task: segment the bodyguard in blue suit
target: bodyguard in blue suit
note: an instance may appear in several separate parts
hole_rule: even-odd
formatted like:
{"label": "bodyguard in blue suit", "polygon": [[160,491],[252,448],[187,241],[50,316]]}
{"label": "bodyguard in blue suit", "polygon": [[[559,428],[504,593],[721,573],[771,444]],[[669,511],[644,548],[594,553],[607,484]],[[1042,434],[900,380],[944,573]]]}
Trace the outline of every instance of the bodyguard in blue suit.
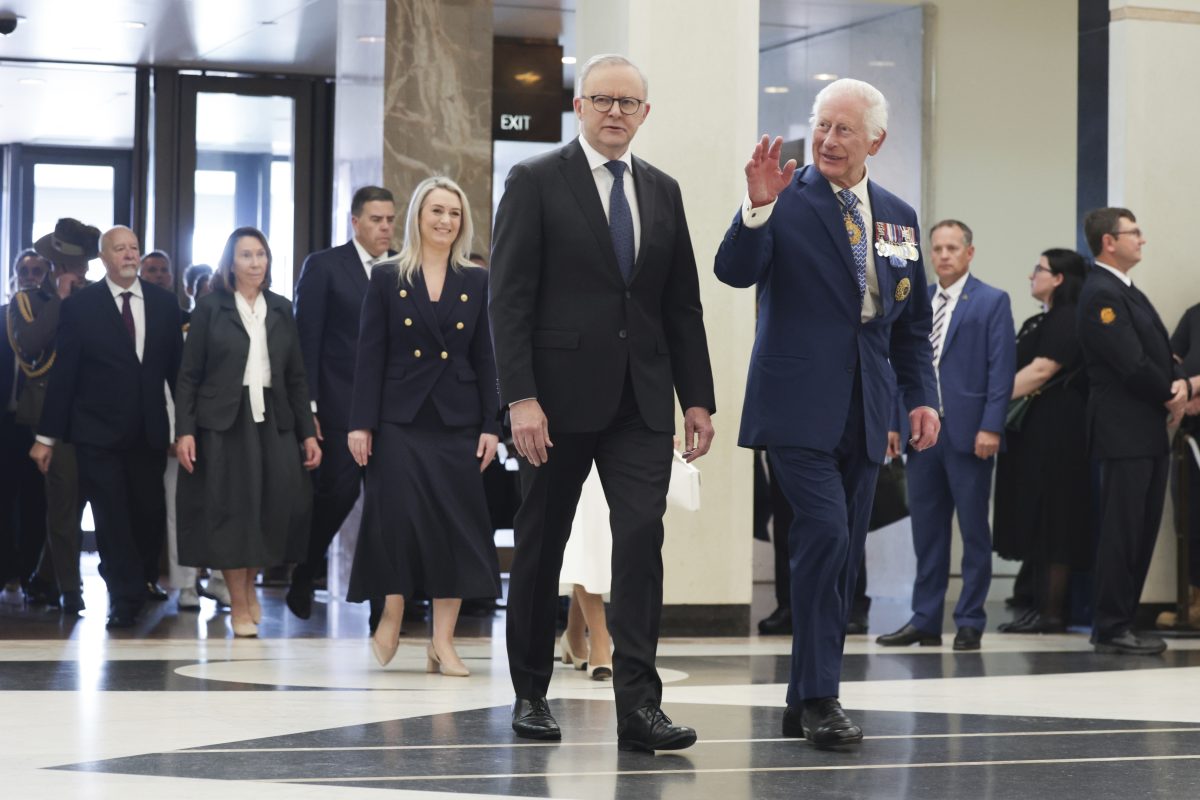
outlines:
{"label": "bodyguard in blue suit", "polygon": [[1009,297],[1005,292],[983,283],[968,272],[974,253],[972,230],[962,222],[945,219],[930,230],[931,252],[939,286],[928,288],[933,310],[931,341],[935,371],[939,384],[942,433],[937,447],[911,454],[907,463],[909,498],[917,572],[913,593],[911,620],[899,630],[876,639],[882,645],[940,645],[945,594],[949,578],[952,518],[956,510],[963,541],[962,590],[954,615],[957,628],[954,650],[978,650],[986,619],[983,607],[991,581],[991,539],[988,510],[995,456],[1000,448],[1015,371],[1015,337]]}
{"label": "bodyguard in blue suit", "polygon": [[771,467],[796,515],[789,532],[793,628],[792,668],[783,723],[784,736],[804,737],[819,748],[859,743],[863,732],[842,710],[838,698],[845,628],[865,539],[878,468],[885,455],[896,380],[912,425],[915,449],[934,445],[940,428],[929,340],[930,311],[914,209],[866,177],[866,159],[880,150],[886,135],[887,102],[878,89],[860,81],[845,79],[830,83],[815,99],[812,118],[814,164],[797,172],[794,160],[779,168],[780,140],[761,139],[746,167],[748,196],[716,253],[716,277],[734,287],[756,286],[760,308],[738,444],[767,450]]}

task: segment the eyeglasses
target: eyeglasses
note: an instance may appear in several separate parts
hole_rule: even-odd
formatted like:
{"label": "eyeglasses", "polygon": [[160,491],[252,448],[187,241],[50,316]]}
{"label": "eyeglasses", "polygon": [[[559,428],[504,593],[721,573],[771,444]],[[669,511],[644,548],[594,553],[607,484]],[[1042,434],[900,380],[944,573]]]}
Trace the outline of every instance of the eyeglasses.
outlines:
{"label": "eyeglasses", "polygon": [[611,96],[597,94],[590,96],[585,96],[592,104],[596,111],[603,113],[608,113],[616,102],[622,114],[627,115],[632,115],[638,112],[644,101],[633,97],[627,97],[615,98]]}
{"label": "eyeglasses", "polygon": [[1050,274],[1054,274],[1053,270],[1049,268],[1041,266],[1040,264],[1036,264],[1033,269],[1032,273],[1035,277],[1038,272],[1044,272]]}
{"label": "eyeglasses", "polygon": [[1139,227],[1132,229],[1114,231],[1110,234],[1116,237],[1127,234],[1133,235],[1138,238],[1141,238],[1142,232]]}

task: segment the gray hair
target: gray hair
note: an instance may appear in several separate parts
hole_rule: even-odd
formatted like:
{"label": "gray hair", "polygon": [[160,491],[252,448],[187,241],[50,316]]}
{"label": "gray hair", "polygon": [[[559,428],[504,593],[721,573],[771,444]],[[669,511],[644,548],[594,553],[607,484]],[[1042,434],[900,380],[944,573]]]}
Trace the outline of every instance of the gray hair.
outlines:
{"label": "gray hair", "polygon": [[469,260],[473,238],[473,226],[469,202],[465,193],[457,183],[448,177],[436,176],[424,179],[414,190],[406,215],[404,241],[398,255],[381,263],[395,263],[398,267],[400,283],[411,285],[416,273],[421,269],[422,243],[420,228],[420,213],[429,194],[435,189],[443,189],[457,195],[462,205],[462,214],[459,233],[451,247],[450,267],[454,269],[466,268],[479,268]]}
{"label": "gray hair", "polygon": [[643,90],[646,97],[640,98],[644,101],[648,99],[648,81],[645,75],[639,67],[626,57],[618,54],[600,54],[592,57],[585,63],[579,71],[576,83],[575,92],[575,97],[582,97],[583,86],[594,68],[608,66],[625,66],[632,67],[637,73],[643,85]]}
{"label": "gray hair", "polygon": [[[125,225],[121,224],[117,224],[102,233],[99,239],[99,248],[102,252],[105,249],[106,243],[110,240],[112,235],[119,231],[127,231],[133,234],[132,229]],[[135,240],[137,239],[136,234],[134,234]]]}
{"label": "gray hair", "polygon": [[822,105],[829,100],[846,97],[859,99],[865,102],[864,118],[871,140],[876,139],[887,130],[888,112],[888,103],[883,94],[870,83],[850,78],[844,78],[829,83],[816,95],[809,122],[811,126],[815,126]]}

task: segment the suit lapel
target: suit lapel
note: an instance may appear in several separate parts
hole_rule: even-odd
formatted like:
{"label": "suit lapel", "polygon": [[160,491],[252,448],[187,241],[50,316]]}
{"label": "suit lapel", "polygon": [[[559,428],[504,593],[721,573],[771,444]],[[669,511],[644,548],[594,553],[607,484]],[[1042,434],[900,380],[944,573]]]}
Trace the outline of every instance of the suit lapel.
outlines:
{"label": "suit lapel", "polygon": [[577,139],[563,148],[561,170],[565,179],[573,194],[588,225],[596,239],[603,257],[614,274],[620,277],[620,272],[612,242],[609,227],[594,179],[588,166],[587,159]]}
{"label": "suit lapel", "polygon": [[365,293],[369,282],[369,278],[353,241],[346,242],[344,255],[342,262],[344,268],[357,288]]}
{"label": "suit lapel", "polygon": [[805,183],[801,191],[802,196],[813,206],[820,220],[827,230],[836,250],[841,257],[848,276],[857,292],[856,268],[843,218],[842,209],[829,183],[815,167],[810,166],[797,178]]}
{"label": "suit lapel", "polygon": [[248,339],[249,335],[242,321],[237,309],[235,299],[232,292],[224,291],[218,292],[219,303],[222,313],[233,326],[237,330]]}
{"label": "suit lapel", "polygon": [[654,230],[653,224],[657,194],[657,180],[653,172],[645,162],[633,156],[635,192],[638,204],[641,236],[639,249],[630,283],[636,278],[644,263],[646,256],[649,233]]}
{"label": "suit lapel", "polygon": [[949,349],[955,334],[964,318],[974,312],[974,304],[970,298],[974,294],[975,286],[978,282],[973,276],[969,276],[954,308],[942,348],[942,356]]}
{"label": "suit lapel", "polygon": [[453,268],[448,268],[441,299],[437,305],[436,314],[439,333],[447,320],[456,308],[464,302],[462,298],[465,279],[461,271]]}

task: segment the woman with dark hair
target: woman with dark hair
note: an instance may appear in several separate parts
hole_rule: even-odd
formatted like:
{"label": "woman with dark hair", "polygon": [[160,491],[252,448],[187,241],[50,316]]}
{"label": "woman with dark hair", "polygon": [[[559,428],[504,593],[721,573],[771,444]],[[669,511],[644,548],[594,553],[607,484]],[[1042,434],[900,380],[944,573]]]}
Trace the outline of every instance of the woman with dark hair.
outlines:
{"label": "woman with dark hair", "polygon": [[462,599],[500,596],[499,568],[481,474],[495,456],[499,439],[498,388],[487,314],[488,273],[468,260],[473,228],[466,194],[450,179],[434,176],[417,185],[407,211],[404,242],[399,255],[376,266],[363,304],[347,443],[357,464],[366,468],[363,516],[348,591],[350,602],[385,598],[385,607],[370,643],[376,659],[384,667],[397,652],[405,598],[420,590],[432,599],[433,635],[427,649],[426,671],[464,678],[470,673],[454,649],[453,635]]}
{"label": "woman with dark hair", "polygon": [[1017,335],[1017,366],[1012,399],[1031,398],[1019,423],[1010,412],[1006,451],[998,457],[993,527],[993,547],[1002,558],[1024,560],[1032,567],[1038,603],[1017,620],[998,626],[1001,632],[1024,633],[1060,632],[1066,630],[1066,596],[1071,569],[1089,569],[1092,557],[1089,517],[1090,495],[1085,420],[1087,381],[1083,371],[1083,357],[1076,331],[1076,304],[1086,273],[1086,263],[1076,251],[1055,248],[1043,252],[1030,277],[1032,297],[1043,305],[1043,311],[1025,321]]}
{"label": "woman with dark hair", "polygon": [[289,300],[269,291],[271,255],[265,236],[255,228],[237,228],[228,239],[212,282],[214,291],[198,301],[193,312],[176,390],[177,453],[181,469],[177,489],[179,563],[221,569],[229,589],[234,636],[256,636],[262,611],[253,588],[259,569],[304,558],[312,489],[301,468],[315,469],[322,454],[316,440],[299,341]]}

